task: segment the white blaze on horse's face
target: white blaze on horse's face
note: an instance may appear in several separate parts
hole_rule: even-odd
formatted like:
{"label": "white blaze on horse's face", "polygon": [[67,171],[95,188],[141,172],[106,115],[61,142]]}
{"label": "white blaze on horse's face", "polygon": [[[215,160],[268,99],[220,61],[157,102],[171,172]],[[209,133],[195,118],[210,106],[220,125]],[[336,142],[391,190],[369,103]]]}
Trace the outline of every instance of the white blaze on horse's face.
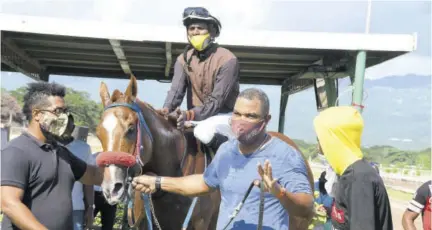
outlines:
{"label": "white blaze on horse's face", "polygon": [[107,151],[112,151],[114,146],[114,131],[116,127],[118,124],[118,118],[113,114],[115,113],[110,113],[105,117],[103,122],[102,125],[105,129],[108,135]]}
{"label": "white blaze on horse's face", "polygon": [[[109,204],[112,205],[119,203],[124,198],[126,193],[125,189],[126,169],[115,165],[109,165],[108,170],[106,169],[109,173],[109,179],[104,179],[101,186],[102,186],[103,192],[106,199]],[[107,134],[107,140],[106,147],[107,147],[106,151],[113,151],[115,143],[115,130],[119,124],[119,121],[115,114],[116,113],[108,113],[104,118],[102,125],[105,130]]]}

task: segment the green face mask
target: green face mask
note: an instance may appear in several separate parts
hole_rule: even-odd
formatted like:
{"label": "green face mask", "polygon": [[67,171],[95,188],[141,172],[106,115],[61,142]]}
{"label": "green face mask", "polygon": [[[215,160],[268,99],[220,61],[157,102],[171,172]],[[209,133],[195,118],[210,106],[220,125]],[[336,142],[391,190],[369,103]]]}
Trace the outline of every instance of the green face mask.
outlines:
{"label": "green face mask", "polygon": [[208,47],[208,46],[211,42],[211,38],[209,33],[202,35],[188,36],[188,39],[190,43],[196,50],[201,51]]}

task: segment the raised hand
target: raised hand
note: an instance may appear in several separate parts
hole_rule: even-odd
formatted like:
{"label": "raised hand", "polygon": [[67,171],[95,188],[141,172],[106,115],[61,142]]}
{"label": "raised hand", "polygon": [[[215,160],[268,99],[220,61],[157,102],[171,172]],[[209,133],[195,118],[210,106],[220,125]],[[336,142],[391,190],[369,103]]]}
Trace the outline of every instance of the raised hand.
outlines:
{"label": "raised hand", "polygon": [[259,162],[257,166],[259,175],[261,176],[261,179],[264,183],[265,191],[271,193],[275,196],[279,197],[283,194],[285,190],[279,185],[278,180],[273,178],[272,166],[269,160],[264,161],[264,166],[262,166]]}

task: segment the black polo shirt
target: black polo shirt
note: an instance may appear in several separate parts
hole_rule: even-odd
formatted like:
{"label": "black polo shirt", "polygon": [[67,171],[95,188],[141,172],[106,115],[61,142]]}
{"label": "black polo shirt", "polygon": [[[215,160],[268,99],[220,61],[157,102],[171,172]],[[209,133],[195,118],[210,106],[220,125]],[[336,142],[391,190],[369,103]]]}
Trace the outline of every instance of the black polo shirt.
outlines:
{"label": "black polo shirt", "polygon": [[[23,202],[31,211],[38,221],[51,230],[60,230],[73,229],[72,214],[72,198],[71,194],[74,182],[83,176],[87,167],[85,162],[76,157],[64,147],[56,144],[49,144],[41,142],[28,133],[24,132],[23,134],[9,142],[1,151],[1,185],[18,187],[24,190]],[[9,218],[5,216],[2,222],[2,229],[19,229],[12,225]]]}

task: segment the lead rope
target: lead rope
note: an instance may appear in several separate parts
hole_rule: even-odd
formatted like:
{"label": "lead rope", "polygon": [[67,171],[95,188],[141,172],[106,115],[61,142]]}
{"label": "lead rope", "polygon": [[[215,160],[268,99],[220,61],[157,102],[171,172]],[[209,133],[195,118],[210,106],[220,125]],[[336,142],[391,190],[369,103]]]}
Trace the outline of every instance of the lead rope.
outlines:
{"label": "lead rope", "polygon": [[[237,206],[234,210],[230,217],[230,219],[223,229],[224,230],[226,230],[238,214],[243,206],[252,189],[255,185],[253,181],[250,185],[247,191],[242,200]],[[257,230],[262,230],[263,224],[264,204],[264,196],[265,190],[263,181],[260,181],[260,195],[259,214],[258,221]]]}
{"label": "lead rope", "polygon": [[149,194],[149,202],[152,216],[153,216],[156,226],[158,230],[162,230],[159,222],[155,214],[155,212],[154,208],[151,194]]}

